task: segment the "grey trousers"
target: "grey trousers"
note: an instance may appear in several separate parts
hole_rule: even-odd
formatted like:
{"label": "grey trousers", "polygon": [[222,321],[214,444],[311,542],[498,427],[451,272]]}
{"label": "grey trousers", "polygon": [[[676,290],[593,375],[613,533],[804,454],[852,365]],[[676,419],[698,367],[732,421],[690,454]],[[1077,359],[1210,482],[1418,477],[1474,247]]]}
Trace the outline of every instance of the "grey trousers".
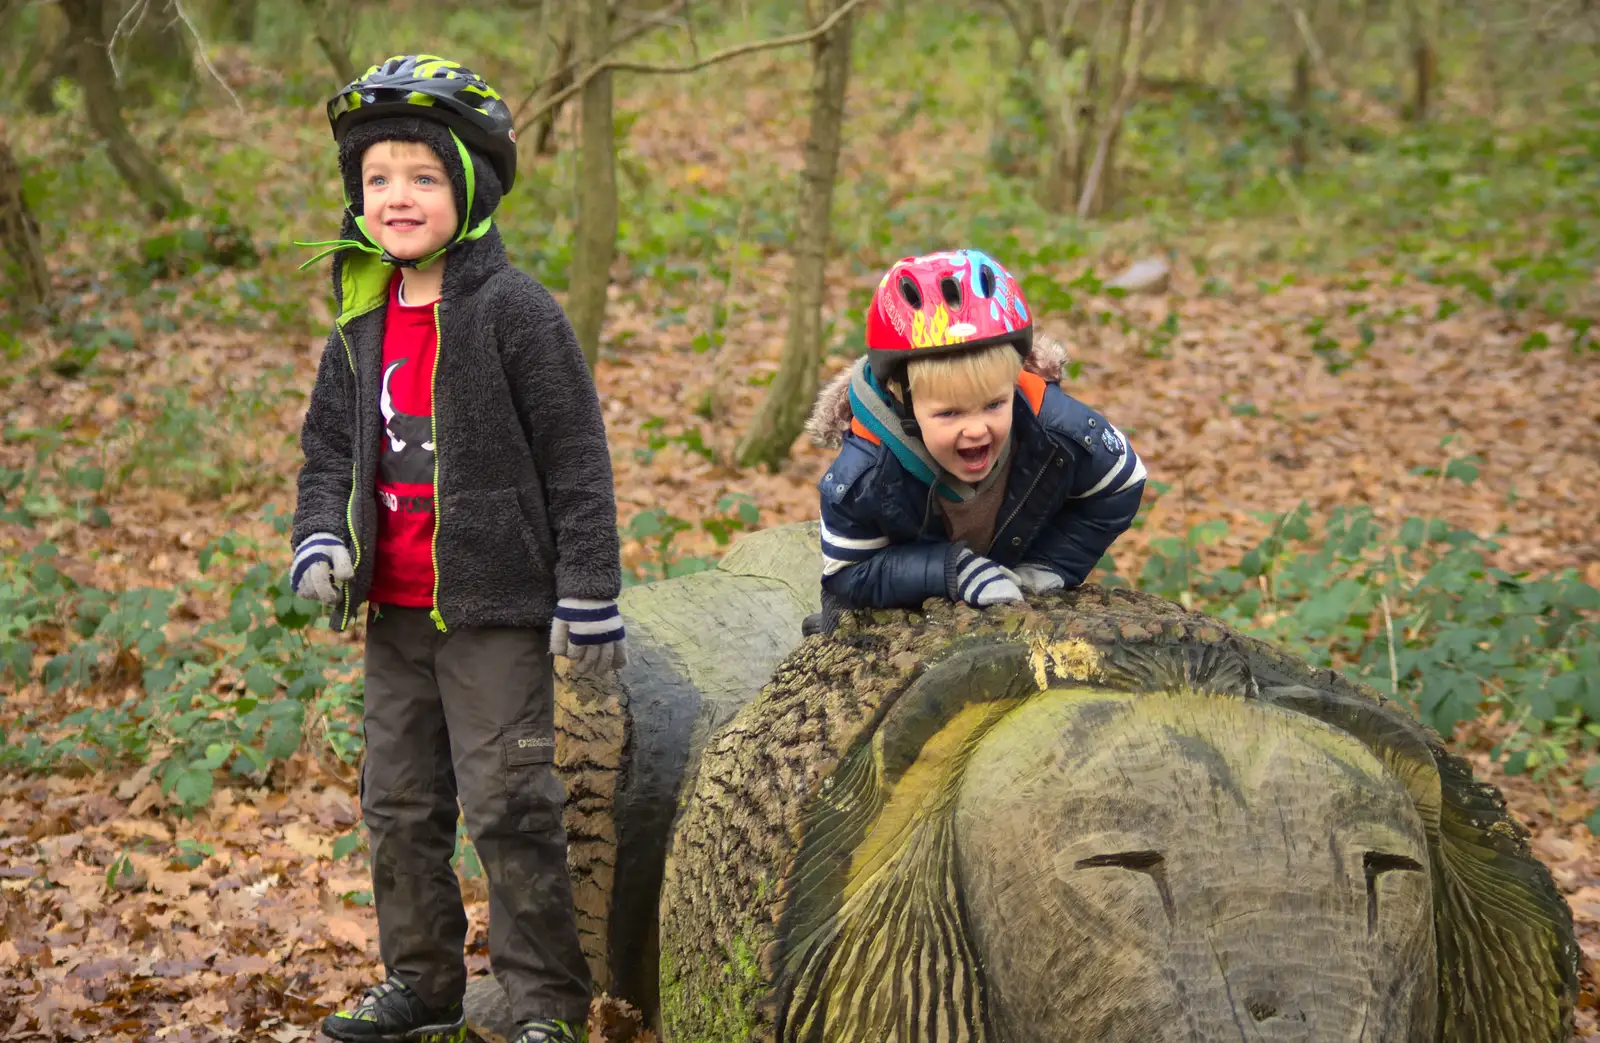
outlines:
{"label": "grey trousers", "polygon": [[374,900],[379,923],[381,956],[387,969],[433,1007],[453,1006],[466,989],[464,947],[467,925],[459,884],[451,865],[459,803],[489,882],[491,964],[516,1020],[555,1018],[583,1023],[592,991],[588,967],[579,945],[562,817],[564,790],[554,773],[553,673],[547,635],[529,628],[472,628],[439,632],[426,610],[376,605],[370,609],[365,661],[365,756],[361,776],[361,807],[370,834]]}

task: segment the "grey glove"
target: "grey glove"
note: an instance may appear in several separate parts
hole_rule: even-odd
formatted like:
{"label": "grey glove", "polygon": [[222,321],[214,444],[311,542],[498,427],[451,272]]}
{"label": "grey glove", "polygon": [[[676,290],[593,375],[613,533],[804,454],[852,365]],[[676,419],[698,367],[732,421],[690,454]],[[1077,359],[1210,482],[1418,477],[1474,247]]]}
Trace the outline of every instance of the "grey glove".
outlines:
{"label": "grey glove", "polygon": [[1063,589],[1065,585],[1063,577],[1048,565],[1025,563],[1016,567],[1014,571],[1024,592],[1031,595],[1045,595]]}
{"label": "grey glove", "polygon": [[1011,571],[961,545],[947,570],[947,582],[951,598],[979,608],[996,604],[1020,602],[1024,600],[1018,576]]}
{"label": "grey glove", "polygon": [[575,673],[599,675],[621,669],[627,662],[625,631],[619,610],[614,600],[563,598],[558,601],[551,629],[550,650],[552,654],[571,658]]}
{"label": "grey glove", "polygon": [[329,533],[314,533],[302,541],[295,554],[291,574],[291,586],[297,596],[331,605],[339,601],[341,585],[353,577],[354,571],[350,554],[341,539]]}

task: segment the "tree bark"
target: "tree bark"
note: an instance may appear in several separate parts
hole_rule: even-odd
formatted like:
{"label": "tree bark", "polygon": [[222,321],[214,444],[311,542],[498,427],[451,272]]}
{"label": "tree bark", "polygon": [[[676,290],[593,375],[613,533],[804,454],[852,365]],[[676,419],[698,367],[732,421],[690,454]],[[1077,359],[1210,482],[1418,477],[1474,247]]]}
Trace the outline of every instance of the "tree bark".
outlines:
{"label": "tree bark", "polygon": [[7,141],[0,136],[0,242],[13,261],[21,300],[26,306],[49,306],[51,302],[50,279],[37,223],[26,204],[21,169]]}
{"label": "tree bark", "polygon": [[186,91],[196,84],[194,60],[189,34],[171,6],[171,0],[113,0],[106,7],[102,28],[115,61],[114,68],[120,79],[121,95],[124,107],[145,107],[153,103],[163,87],[177,87]]}
{"label": "tree bark", "polygon": [[1429,121],[1437,87],[1437,57],[1435,49],[1436,23],[1432,6],[1433,0],[1408,0],[1406,16],[1407,20],[1408,54],[1413,88],[1407,115],[1411,122],[1420,124]]}
{"label": "tree bark", "polygon": [[[581,129],[577,198],[578,222],[566,308],[587,362],[592,370],[598,358],[600,338],[604,323],[611,266],[615,257],[618,218],[612,73],[606,71],[592,77],[582,90],[580,110]],[[600,60],[609,47],[610,15],[608,0],[586,0],[577,16],[579,51],[586,66]]]}
{"label": "tree bark", "polygon": [[357,12],[356,0],[301,0],[302,6],[313,23],[313,34],[319,48],[327,59],[340,86],[353,82],[359,74],[350,55],[350,35]]}
{"label": "tree bark", "polygon": [[[559,29],[553,45],[551,60],[540,78],[545,84],[532,100],[541,106],[571,84],[573,77],[574,30],[571,10],[563,3],[559,20]],[[535,154],[550,157],[558,151],[555,130],[562,106],[554,105],[543,108],[533,125],[532,143]],[[545,0],[541,13],[548,13],[549,0]]]}
{"label": "tree bark", "polygon": [[[850,67],[854,13],[841,18],[832,29],[812,41],[811,121],[807,139],[793,249],[794,260],[787,331],[779,369],[736,455],[740,466],[765,465],[773,468],[787,458],[793,441],[800,434],[818,388],[817,370],[821,355],[821,311],[830,243],[831,207],[838,167]],[[814,26],[843,5],[837,0],[813,0],[807,5]]]}
{"label": "tree bark", "polygon": [[30,111],[40,115],[47,115],[56,112],[55,85],[60,78],[75,76],[77,59],[73,33],[69,27],[55,43],[43,41],[48,50],[34,68],[39,69],[33,75],[26,93],[26,104]]}
{"label": "tree bark", "polygon": [[1131,0],[1117,56],[1115,86],[1111,88],[1112,103],[1101,124],[1093,158],[1084,177],[1077,205],[1077,215],[1082,220],[1102,213],[1110,201],[1116,143],[1128,108],[1138,88],[1147,44],[1161,18],[1163,0]]}
{"label": "tree bark", "polygon": [[1311,95],[1311,62],[1309,50],[1296,32],[1298,43],[1293,69],[1290,106],[1295,122],[1291,144],[1291,172],[1295,178],[1303,177],[1309,161],[1309,134]]}
{"label": "tree bark", "polygon": [[227,31],[233,40],[247,43],[254,41],[258,10],[258,0],[229,0],[227,8]]}
{"label": "tree bark", "polygon": [[122,117],[120,95],[108,56],[102,28],[104,17],[103,0],[60,0],[60,4],[67,15],[74,38],[77,77],[83,90],[85,107],[90,124],[106,144],[113,165],[150,214],[157,219],[182,212],[186,207],[180,189],[147,155],[133,136]]}

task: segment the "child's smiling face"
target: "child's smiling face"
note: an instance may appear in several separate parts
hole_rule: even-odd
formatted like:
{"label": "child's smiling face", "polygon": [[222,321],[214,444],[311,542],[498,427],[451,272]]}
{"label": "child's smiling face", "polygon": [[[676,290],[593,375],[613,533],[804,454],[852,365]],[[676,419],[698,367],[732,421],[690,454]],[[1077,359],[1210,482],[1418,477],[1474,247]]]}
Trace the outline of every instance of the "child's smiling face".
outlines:
{"label": "child's smiling face", "polygon": [[447,245],[457,233],[458,217],[452,189],[442,162],[429,146],[414,142],[383,141],[368,147],[362,158],[362,201],[366,227],[371,238],[394,257],[411,260],[428,256]]}
{"label": "child's smiling face", "polygon": [[955,477],[969,483],[980,482],[991,472],[1009,435],[1012,424],[1012,385],[1008,382],[986,389],[987,393],[967,400],[956,400],[927,395],[913,395],[913,412],[920,428],[923,442],[936,462]]}

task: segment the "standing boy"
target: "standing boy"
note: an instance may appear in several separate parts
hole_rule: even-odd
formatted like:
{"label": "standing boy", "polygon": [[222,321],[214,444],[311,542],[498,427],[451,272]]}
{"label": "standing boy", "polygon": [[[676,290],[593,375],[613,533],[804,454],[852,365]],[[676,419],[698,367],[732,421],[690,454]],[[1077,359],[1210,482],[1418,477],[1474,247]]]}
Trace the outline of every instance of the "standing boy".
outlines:
{"label": "standing boy", "polygon": [[521,1028],[514,1043],[573,1043],[583,1036],[591,985],[575,922],[562,819],[564,792],[552,769],[554,746],[552,654],[571,656],[579,669],[608,670],[625,662],[624,630],[616,604],[621,572],[609,454],[595,387],[565,314],[542,285],[510,265],[491,215],[517,173],[515,137],[508,107],[481,78],[451,60],[412,55],[389,58],[341,91],[328,105],[347,205],[343,238],[329,243],[338,311],[304,420],[292,583],[297,594],[328,603],[337,630],[368,602],[361,809],[370,833],[374,896],[386,979],[322,1025],[327,1035],[350,1042],[463,1040],[465,914],[452,863],[459,803],[489,881],[491,962]]}

